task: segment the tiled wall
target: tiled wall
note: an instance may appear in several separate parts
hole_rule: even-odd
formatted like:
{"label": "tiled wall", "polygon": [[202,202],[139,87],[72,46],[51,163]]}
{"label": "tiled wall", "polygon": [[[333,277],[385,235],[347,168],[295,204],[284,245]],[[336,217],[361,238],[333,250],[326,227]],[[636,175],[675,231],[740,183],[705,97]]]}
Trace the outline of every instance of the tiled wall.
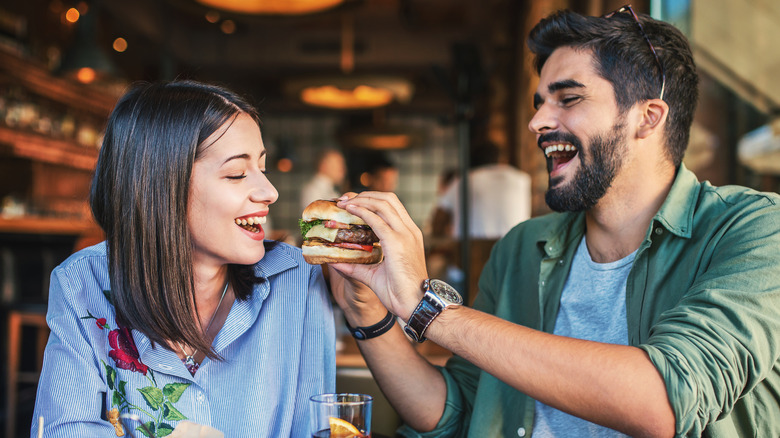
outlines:
{"label": "tiled wall", "polygon": [[[263,116],[262,131],[265,145],[269,152],[268,176],[279,192],[279,200],[271,208],[270,220],[273,228],[289,230],[292,235],[297,235],[297,221],[300,216],[299,196],[300,188],[314,174],[317,152],[325,148],[341,149],[334,136],[341,120],[335,115],[311,116],[285,116]],[[404,150],[388,151],[387,155],[399,168],[399,183],[396,192],[418,226],[423,227],[435,204],[436,192],[439,177],[443,170],[458,166],[457,140],[454,126],[441,124],[434,116],[405,116],[387,119],[387,124],[402,125],[424,130],[426,134],[425,145]],[[278,171],[275,166],[276,160],[285,154],[292,158],[294,166],[292,171],[285,173]]]}

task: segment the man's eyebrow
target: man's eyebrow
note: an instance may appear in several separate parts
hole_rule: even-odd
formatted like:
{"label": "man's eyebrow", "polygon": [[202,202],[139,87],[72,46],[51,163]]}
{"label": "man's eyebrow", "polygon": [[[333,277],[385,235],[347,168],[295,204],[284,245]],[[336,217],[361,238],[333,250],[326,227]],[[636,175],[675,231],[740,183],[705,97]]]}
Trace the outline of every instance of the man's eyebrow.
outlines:
{"label": "man's eyebrow", "polygon": [[[585,88],[585,85],[573,79],[565,79],[567,80],[557,81],[552,83],[548,85],[547,89],[550,94],[560,90],[572,88]],[[538,110],[544,100],[539,93],[535,93],[533,97],[533,104],[534,108]]]}
{"label": "man's eyebrow", "polygon": [[548,85],[548,92],[553,93],[562,89],[575,88],[585,88],[585,85],[573,79],[568,79],[560,81],[554,82]]}

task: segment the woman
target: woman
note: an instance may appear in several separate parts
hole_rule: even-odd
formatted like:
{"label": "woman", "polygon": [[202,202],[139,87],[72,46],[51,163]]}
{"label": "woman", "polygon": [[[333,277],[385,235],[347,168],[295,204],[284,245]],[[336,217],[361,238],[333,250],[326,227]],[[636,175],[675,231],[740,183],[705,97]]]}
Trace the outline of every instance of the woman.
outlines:
{"label": "woman", "polygon": [[221,88],[192,81],[138,85],[121,98],[109,119],[89,198],[92,211],[107,241],[74,254],[52,273],[47,321],[52,331],[45,355],[34,417],[44,416],[45,437],[122,436],[129,427],[136,436],[147,435],[138,422],[119,418],[122,413],[137,416],[155,436],[166,436],[183,420],[214,427],[229,437],[309,437],[308,397],[335,389],[335,354],[332,310],[320,268],[305,264],[299,250],[284,244],[265,245],[262,225],[279,194],[266,177],[266,156],[256,111],[241,98]]}

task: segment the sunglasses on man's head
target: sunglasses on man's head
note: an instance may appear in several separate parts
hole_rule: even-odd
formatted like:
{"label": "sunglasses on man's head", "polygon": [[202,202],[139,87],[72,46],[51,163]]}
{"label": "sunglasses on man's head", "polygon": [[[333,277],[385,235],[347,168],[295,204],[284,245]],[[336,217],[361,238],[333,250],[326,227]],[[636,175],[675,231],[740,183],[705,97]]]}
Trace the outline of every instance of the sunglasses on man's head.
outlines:
{"label": "sunglasses on man's head", "polygon": [[619,13],[628,13],[634,20],[638,27],[640,32],[647,43],[661,71],[662,83],[659,99],[663,100],[665,85],[665,69],[658,55],[654,46],[647,35],[639,18],[632,8],[630,4],[629,4],[602,16],[602,18],[610,18]]}

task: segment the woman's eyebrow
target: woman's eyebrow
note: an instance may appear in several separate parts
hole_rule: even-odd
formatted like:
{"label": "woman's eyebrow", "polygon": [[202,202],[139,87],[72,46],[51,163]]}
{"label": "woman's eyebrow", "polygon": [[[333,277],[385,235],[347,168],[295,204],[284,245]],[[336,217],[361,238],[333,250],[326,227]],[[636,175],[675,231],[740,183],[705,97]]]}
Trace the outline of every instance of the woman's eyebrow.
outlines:
{"label": "woman's eyebrow", "polygon": [[[227,159],[223,161],[222,165],[223,165],[233,160],[240,159],[245,159],[247,160],[251,158],[249,154],[245,153],[241,154],[239,154],[228,157]],[[259,158],[260,158],[264,157],[267,153],[265,149],[260,152]]]}

